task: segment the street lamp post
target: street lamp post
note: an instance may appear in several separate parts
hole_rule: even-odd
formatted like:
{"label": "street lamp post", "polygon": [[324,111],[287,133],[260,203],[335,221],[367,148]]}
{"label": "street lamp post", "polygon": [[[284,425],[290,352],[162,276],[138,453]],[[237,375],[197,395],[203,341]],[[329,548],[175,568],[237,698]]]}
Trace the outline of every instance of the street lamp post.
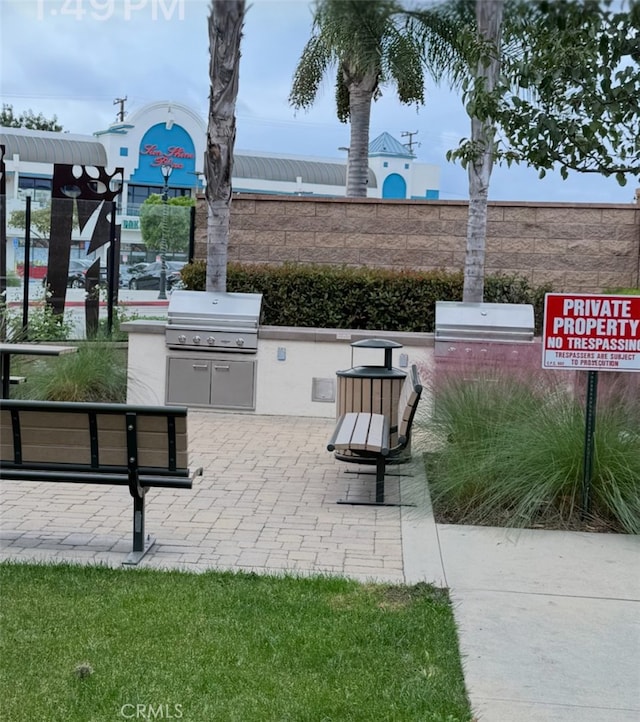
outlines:
{"label": "street lamp post", "polygon": [[168,164],[164,164],[160,167],[163,178],[163,186],[162,201],[163,207],[162,214],[161,237],[161,244],[160,248],[161,258],[161,265],[159,289],[159,294],[158,299],[166,299],[166,244],[166,219],[168,199],[169,178],[172,172],[172,166]]}

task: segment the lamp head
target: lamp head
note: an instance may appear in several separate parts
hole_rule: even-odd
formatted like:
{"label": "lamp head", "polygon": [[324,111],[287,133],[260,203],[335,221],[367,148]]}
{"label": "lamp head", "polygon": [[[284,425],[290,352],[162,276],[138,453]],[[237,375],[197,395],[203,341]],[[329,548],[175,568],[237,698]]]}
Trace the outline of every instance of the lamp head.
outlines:
{"label": "lamp head", "polygon": [[163,164],[160,169],[163,177],[165,181],[168,181],[173,169],[171,165],[167,164]]}

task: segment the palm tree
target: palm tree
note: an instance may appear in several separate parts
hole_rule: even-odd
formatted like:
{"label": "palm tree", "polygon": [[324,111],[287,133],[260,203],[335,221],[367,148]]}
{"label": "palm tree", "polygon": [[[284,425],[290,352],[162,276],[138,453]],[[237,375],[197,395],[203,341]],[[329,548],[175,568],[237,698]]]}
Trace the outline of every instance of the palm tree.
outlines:
{"label": "palm tree", "polygon": [[367,197],[369,131],[372,102],[379,98],[385,85],[395,83],[401,104],[424,104],[424,67],[422,63],[422,48],[415,35],[407,31],[405,11],[402,5],[394,0],[317,0],[314,14],[312,36],[306,44],[295,71],[289,102],[297,109],[307,109],[314,104],[322,79],[330,69],[337,69],[336,86],[337,115],[341,122],[350,122],[350,140],[347,171],[347,197]]}
{"label": "palm tree", "polygon": [[[447,77],[453,87],[468,89],[474,82],[489,90],[493,89],[500,71],[502,14],[505,0],[449,0],[415,12],[392,0],[318,0],[314,17],[313,35],[307,43],[295,72],[290,101],[296,108],[308,108],[315,102],[320,83],[329,67],[338,66],[336,88],[338,119],[352,122],[348,165],[347,196],[365,197],[366,191],[371,104],[379,95],[381,86],[392,81],[396,83],[400,102],[423,104],[425,73],[437,81]],[[464,301],[482,301],[484,281],[484,255],[489,181],[494,161],[493,155],[495,128],[490,118],[480,121],[471,111],[472,138],[465,148],[469,179],[470,206],[465,269]]]}
{"label": "palm tree", "polygon": [[206,196],[208,207],[207,240],[207,268],[206,291],[225,291],[231,196],[232,188],[231,184],[234,146],[236,133],[235,110],[238,89],[241,35],[245,12],[245,0],[212,0],[208,21],[210,56],[210,97],[205,162]]}

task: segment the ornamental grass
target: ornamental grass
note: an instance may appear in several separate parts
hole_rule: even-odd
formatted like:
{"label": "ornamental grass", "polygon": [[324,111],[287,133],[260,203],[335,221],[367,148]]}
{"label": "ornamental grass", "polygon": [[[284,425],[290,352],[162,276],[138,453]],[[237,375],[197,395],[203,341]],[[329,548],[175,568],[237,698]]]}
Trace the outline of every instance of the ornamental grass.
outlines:
{"label": "ornamental grass", "polygon": [[593,462],[588,499],[585,495],[584,480],[586,389],[586,372],[543,371],[537,353],[516,363],[448,364],[429,375],[432,406],[430,415],[418,425],[428,449],[425,455],[429,487],[437,519],[442,522],[485,525],[553,528],[640,534],[640,373],[599,372],[596,407]]}

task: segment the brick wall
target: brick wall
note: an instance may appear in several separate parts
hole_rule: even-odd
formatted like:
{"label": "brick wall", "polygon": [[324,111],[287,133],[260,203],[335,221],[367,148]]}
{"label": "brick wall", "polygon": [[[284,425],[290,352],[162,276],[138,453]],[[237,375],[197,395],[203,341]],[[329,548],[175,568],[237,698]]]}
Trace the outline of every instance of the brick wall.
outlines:
{"label": "brick wall", "polygon": [[[232,197],[229,257],[232,261],[279,264],[286,261],[361,266],[378,266],[400,268],[462,270],[464,263],[466,237],[467,203],[457,201],[399,201],[375,199],[313,198],[243,194]],[[486,273],[524,274],[534,286],[550,281],[556,291],[595,293],[612,287],[640,287],[640,205],[491,202],[489,206],[486,251]],[[202,196],[198,201],[196,220],[196,258],[206,258],[206,202]]]}

